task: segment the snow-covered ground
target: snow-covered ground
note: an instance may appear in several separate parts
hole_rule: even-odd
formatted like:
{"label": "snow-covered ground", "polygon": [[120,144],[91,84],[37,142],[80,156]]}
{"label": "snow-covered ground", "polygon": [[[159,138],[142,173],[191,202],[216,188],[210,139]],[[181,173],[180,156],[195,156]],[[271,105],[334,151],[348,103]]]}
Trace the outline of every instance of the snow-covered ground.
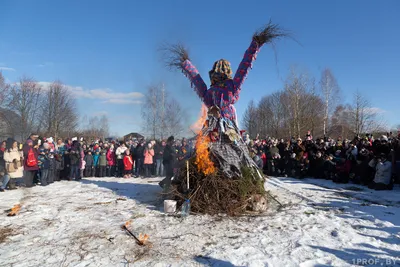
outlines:
{"label": "snow-covered ground", "polygon": [[[94,178],[76,182],[58,182],[46,187],[38,187],[8,191],[0,194],[0,211],[6,210],[19,203],[23,206],[18,216],[7,217],[5,212],[0,214],[0,266],[275,266],[279,267],[294,266],[352,266],[357,265],[380,266],[400,266],[400,188],[387,192],[375,192],[361,186],[349,185],[336,185],[329,181],[311,179],[299,180],[287,178],[271,178],[266,183],[267,189],[287,206],[279,211],[271,210],[266,216],[230,218],[221,216],[190,216],[185,219],[165,215],[162,211],[162,201],[157,183],[160,179],[138,179]],[[128,220],[133,220],[130,228],[135,234],[148,233],[151,245],[143,247],[138,244],[119,227]]]}

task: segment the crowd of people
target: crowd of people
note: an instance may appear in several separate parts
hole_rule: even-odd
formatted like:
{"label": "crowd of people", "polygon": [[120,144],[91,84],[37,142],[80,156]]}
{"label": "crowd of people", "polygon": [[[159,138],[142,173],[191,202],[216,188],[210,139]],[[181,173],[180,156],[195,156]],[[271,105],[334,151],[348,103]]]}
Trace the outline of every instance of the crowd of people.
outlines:
{"label": "crowd of people", "polygon": [[[157,141],[153,140],[147,141],[134,139],[121,142],[96,140],[88,142],[82,139],[74,138],[65,140],[59,139],[55,140],[51,137],[44,138],[32,133],[23,145],[13,139],[9,138],[1,143],[0,152],[0,191],[7,189],[15,189],[19,186],[31,187],[37,185],[46,186],[56,181],[65,180],[79,180],[85,177],[115,177],[128,178],[132,177],[139,178],[167,176],[170,180],[173,175],[169,169],[176,167],[176,163],[183,162],[192,155],[193,148],[186,139],[176,141],[172,136],[167,140]],[[167,154],[164,153],[168,145]]]}
{"label": "crowd of people", "polygon": [[337,183],[346,183],[350,182],[366,185],[371,189],[382,190],[391,190],[394,183],[399,182],[398,176],[400,173],[400,134],[394,137],[392,133],[388,133],[375,139],[372,134],[367,134],[363,137],[357,136],[352,140],[348,140],[325,138],[320,138],[314,139],[309,131],[304,138],[293,138],[289,140],[277,139],[268,137],[263,140],[258,139],[252,140],[246,135],[245,138],[254,160],[261,169],[267,174],[273,176],[286,176],[299,178],[310,177],[321,179],[327,179]]}
{"label": "crowd of people", "polygon": [[[194,154],[194,144],[185,139],[176,140],[172,136],[166,140],[153,140],[147,141],[134,139],[123,141],[107,141],[95,140],[89,142],[79,138],[63,139],[43,138],[32,133],[23,145],[10,138],[0,144],[0,191],[7,189],[14,189],[18,186],[31,187],[37,185],[45,186],[56,181],[65,180],[79,180],[85,177],[118,177],[125,178],[166,177],[159,186],[169,185],[176,169]],[[245,133],[243,137],[248,146],[250,154],[260,169],[269,176],[282,176],[298,178],[310,177],[331,180],[337,183],[346,183],[350,182],[366,185],[373,189],[380,190],[391,190],[394,183],[399,182],[398,176],[400,172],[400,134],[394,137],[391,132],[376,139],[368,134],[363,137],[356,136],[352,141],[348,140],[325,138],[314,139],[308,131],[304,139],[300,138],[294,138],[287,140],[268,137],[262,140],[258,138],[252,140]]]}

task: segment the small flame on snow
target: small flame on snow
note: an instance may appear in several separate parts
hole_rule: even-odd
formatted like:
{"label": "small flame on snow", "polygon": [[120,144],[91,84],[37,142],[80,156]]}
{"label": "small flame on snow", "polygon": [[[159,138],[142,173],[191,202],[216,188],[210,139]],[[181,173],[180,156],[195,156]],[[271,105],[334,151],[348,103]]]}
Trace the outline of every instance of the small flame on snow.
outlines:
{"label": "small flame on snow", "polygon": [[17,204],[13,206],[8,214],[8,216],[14,216],[18,214],[21,208],[21,205],[19,204]]}
{"label": "small flame on snow", "polygon": [[141,232],[139,235],[139,241],[143,244],[147,243],[146,242],[149,238],[150,237],[146,234],[143,235]]}
{"label": "small flame on snow", "polygon": [[131,220],[127,221],[126,221],[124,225],[126,228],[130,226],[132,222]]}

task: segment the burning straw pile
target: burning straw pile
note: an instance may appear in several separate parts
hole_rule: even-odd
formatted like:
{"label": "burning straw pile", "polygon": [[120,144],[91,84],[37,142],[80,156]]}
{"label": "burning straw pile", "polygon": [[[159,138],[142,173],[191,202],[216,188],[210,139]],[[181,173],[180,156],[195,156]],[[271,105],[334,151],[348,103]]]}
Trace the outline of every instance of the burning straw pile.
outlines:
{"label": "burning straw pile", "polygon": [[[196,143],[196,153],[179,172],[174,180],[176,186],[175,195],[176,199],[183,202],[185,198],[190,198],[192,211],[198,213],[215,214],[224,213],[233,216],[242,214],[249,210],[254,211],[265,211],[267,203],[266,192],[264,188],[264,180],[259,170],[250,163],[241,165],[240,170],[232,171],[222,167],[229,159],[217,153],[220,150],[215,146],[231,146],[231,144],[217,144],[213,143],[208,135],[204,135],[202,131],[198,131]],[[205,123],[207,115],[207,108],[203,105],[201,118],[192,128],[196,128]]]}
{"label": "burning straw pile", "polygon": [[175,195],[177,199],[183,202],[188,195],[191,201],[191,207],[192,211],[198,213],[215,214],[224,213],[233,216],[242,214],[249,210],[254,211],[261,211],[266,208],[266,193],[264,187],[264,181],[260,179],[253,179],[252,169],[242,168],[243,177],[235,179],[227,179],[223,172],[217,170],[213,173],[207,175],[197,169],[195,156],[189,160],[189,164],[190,188],[188,192],[187,187],[186,177],[187,167],[181,169],[180,178]]}

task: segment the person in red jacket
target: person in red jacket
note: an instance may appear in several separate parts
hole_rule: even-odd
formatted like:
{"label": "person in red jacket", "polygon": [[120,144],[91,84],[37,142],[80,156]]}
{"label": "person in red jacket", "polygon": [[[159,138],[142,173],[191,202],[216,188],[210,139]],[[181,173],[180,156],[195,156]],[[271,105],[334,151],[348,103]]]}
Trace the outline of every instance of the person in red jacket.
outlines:
{"label": "person in red jacket", "polygon": [[132,174],[133,162],[132,158],[130,154],[130,151],[128,149],[125,151],[125,155],[123,159],[124,167],[124,178],[130,178]]}
{"label": "person in red jacket", "polygon": [[107,177],[113,177],[115,174],[115,164],[116,166],[115,158],[115,154],[114,145],[112,144],[108,150],[106,155],[107,161]]}

